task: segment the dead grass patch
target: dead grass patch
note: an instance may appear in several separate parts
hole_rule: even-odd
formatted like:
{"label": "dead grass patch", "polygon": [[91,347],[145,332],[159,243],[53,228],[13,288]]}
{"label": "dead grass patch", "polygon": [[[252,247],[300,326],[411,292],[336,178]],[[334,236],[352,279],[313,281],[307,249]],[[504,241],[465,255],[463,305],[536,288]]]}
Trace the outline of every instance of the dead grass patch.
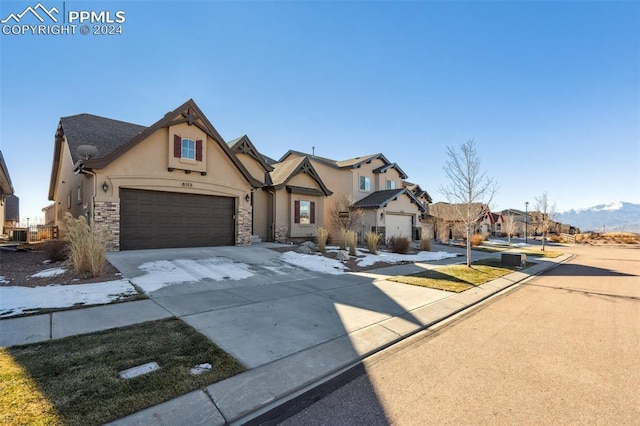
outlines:
{"label": "dead grass patch", "polygon": [[[2,415],[0,424],[43,424],[96,425],[111,421],[208,385],[242,372],[245,368],[237,361],[188,325],[177,319],[168,319],[107,331],[0,350],[0,375],[3,385]],[[118,374],[122,370],[153,361],[161,365],[159,370],[128,380],[121,379]],[[190,368],[203,363],[211,363],[212,370],[196,376],[190,374]]]}
{"label": "dead grass patch", "polygon": [[518,270],[516,267],[508,267],[501,264],[499,259],[484,259],[474,262],[470,268],[465,265],[447,265],[405,276],[398,276],[386,279],[390,281],[447,291],[459,293],[485,283],[501,277]]}

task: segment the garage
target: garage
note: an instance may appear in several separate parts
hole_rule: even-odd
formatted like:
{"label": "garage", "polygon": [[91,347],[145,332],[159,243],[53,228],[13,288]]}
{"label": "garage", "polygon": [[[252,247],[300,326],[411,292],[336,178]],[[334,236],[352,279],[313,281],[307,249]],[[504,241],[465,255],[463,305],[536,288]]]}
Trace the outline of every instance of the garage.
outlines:
{"label": "garage", "polygon": [[408,215],[394,214],[387,213],[385,217],[386,218],[385,223],[386,226],[385,231],[385,235],[387,239],[396,236],[396,237],[403,236],[412,239],[412,216]]}
{"label": "garage", "polygon": [[195,247],[235,245],[235,199],[231,197],[212,196],[131,189],[120,189],[120,250],[160,248]]}

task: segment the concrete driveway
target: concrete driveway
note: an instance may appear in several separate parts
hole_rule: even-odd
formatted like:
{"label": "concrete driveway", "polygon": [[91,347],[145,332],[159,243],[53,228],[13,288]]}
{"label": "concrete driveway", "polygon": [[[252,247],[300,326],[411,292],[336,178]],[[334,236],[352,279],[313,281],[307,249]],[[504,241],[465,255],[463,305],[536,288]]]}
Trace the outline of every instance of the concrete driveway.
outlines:
{"label": "concrete driveway", "polygon": [[393,266],[361,274],[333,275],[311,271],[283,262],[280,253],[268,248],[276,245],[262,243],[247,247],[223,247],[127,251],[107,254],[109,261],[134,283],[152,290],[147,292],[150,298],[173,315],[182,319],[234,356],[248,368],[254,368],[331,340],[375,326],[378,333],[359,333],[359,339],[372,339],[358,344],[375,344],[381,333],[394,333],[393,328],[417,328],[422,323],[407,312],[451,296],[451,293],[383,281],[386,276],[419,271],[422,267],[413,264]]}

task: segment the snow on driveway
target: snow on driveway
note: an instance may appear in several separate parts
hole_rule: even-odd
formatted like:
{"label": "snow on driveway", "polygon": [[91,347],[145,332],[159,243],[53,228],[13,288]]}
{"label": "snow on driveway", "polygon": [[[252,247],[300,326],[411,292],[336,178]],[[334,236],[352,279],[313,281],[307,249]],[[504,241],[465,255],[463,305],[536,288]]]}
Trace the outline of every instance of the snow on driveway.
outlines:
{"label": "snow on driveway", "polygon": [[249,265],[242,263],[237,263],[230,259],[222,257],[215,257],[211,258],[195,260],[186,259],[168,260],[149,262],[142,264],[138,268],[146,272],[147,274],[131,279],[134,284],[142,288],[147,294],[169,285],[180,283],[195,282],[206,279],[210,279],[218,281],[227,279],[238,280],[248,278],[254,275],[249,269]]}
{"label": "snow on driveway", "polygon": [[137,294],[136,290],[127,279],[98,283],[67,285],[52,285],[36,287],[6,286],[0,287],[0,318],[8,317],[45,308],[62,308],[71,307],[78,304],[104,304],[113,302],[121,298]]}

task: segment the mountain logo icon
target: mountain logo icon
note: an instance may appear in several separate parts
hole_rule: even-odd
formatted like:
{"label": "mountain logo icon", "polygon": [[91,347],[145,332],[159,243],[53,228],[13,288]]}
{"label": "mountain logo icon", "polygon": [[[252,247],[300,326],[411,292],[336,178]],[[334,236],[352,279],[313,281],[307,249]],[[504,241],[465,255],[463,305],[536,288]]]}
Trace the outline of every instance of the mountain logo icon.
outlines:
{"label": "mountain logo icon", "polygon": [[3,24],[5,24],[12,20],[16,23],[19,23],[25,15],[31,14],[42,23],[46,22],[43,16],[50,18],[53,22],[57,22],[57,18],[53,13],[58,14],[59,10],[55,7],[48,9],[40,3],[38,3],[33,7],[29,6],[21,13],[17,14],[13,13],[9,14],[6,18],[0,21]]}

